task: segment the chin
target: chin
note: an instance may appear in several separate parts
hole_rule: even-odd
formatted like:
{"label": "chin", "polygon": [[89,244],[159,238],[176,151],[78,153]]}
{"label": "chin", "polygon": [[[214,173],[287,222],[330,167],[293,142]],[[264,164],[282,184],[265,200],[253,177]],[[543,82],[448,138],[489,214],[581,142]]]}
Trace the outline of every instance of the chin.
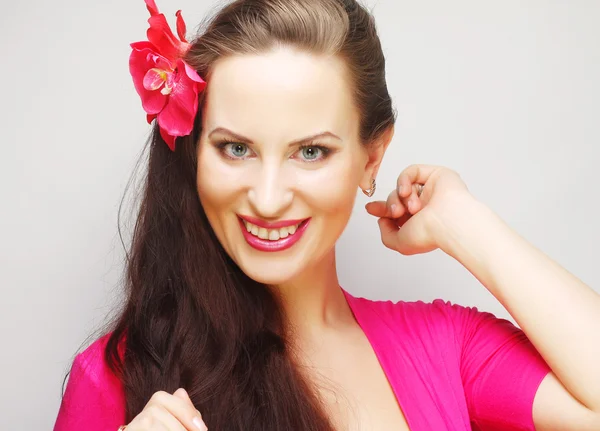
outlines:
{"label": "chin", "polygon": [[259,265],[258,266],[252,265],[239,265],[242,271],[249,277],[257,282],[269,285],[281,285],[291,280],[297,275],[298,271],[291,268],[285,268],[285,264],[275,264]]}

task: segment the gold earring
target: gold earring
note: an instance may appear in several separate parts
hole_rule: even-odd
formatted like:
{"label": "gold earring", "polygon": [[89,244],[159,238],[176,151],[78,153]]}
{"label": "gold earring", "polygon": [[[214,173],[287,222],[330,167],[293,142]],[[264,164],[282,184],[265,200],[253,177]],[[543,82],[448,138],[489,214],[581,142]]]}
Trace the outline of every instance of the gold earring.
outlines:
{"label": "gold earring", "polygon": [[372,197],[375,192],[376,188],[376,182],[374,178],[371,181],[371,188],[370,188],[366,190],[362,190],[365,195],[369,197]]}

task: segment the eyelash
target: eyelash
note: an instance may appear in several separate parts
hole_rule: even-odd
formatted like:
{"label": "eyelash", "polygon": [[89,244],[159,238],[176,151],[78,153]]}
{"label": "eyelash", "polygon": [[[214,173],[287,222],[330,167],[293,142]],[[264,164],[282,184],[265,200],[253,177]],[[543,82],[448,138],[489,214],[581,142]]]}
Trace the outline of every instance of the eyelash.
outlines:
{"label": "eyelash", "polygon": [[[309,163],[314,163],[325,160],[331,153],[331,149],[322,145],[312,143],[310,144],[304,144],[299,147],[299,152],[306,148],[314,148],[319,150],[322,154],[320,158],[313,160],[303,160],[304,162]],[[236,157],[232,157],[226,153],[225,149],[228,145],[235,144],[240,144],[246,146],[246,148],[250,149],[248,145],[234,140],[224,139],[216,144],[216,145],[223,156],[231,160],[245,160],[244,158]]]}

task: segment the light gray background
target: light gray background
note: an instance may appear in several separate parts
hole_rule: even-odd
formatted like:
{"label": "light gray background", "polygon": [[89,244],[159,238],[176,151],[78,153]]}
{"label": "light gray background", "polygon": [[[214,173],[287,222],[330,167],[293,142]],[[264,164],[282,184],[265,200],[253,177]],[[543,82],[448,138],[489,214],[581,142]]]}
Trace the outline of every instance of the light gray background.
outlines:
{"label": "light gray background", "polygon": [[[2,0],[0,20],[1,151],[0,160],[1,231],[0,248],[2,354],[0,358],[0,429],[51,430],[59,407],[63,377],[77,349],[103,320],[118,297],[123,253],[117,234],[117,210],[123,192],[149,130],[128,71],[129,42],[145,39],[147,12],[142,0],[58,1],[31,0],[26,2]],[[386,198],[401,170],[410,163],[442,164],[458,170],[478,199],[487,203],[521,234],[591,286],[600,289],[598,266],[598,189],[600,94],[600,1],[591,0],[425,1],[371,0],[388,61],[387,80],[399,114],[396,134],[379,176],[377,198]],[[382,247],[376,222],[362,210],[367,199],[360,194],[352,221],[338,244],[341,284],[352,293],[376,299],[432,300],[439,297],[509,317],[505,310],[462,266],[441,252],[407,258]],[[173,25],[175,11],[182,8],[190,34],[216,2],[201,0],[157,0]]]}

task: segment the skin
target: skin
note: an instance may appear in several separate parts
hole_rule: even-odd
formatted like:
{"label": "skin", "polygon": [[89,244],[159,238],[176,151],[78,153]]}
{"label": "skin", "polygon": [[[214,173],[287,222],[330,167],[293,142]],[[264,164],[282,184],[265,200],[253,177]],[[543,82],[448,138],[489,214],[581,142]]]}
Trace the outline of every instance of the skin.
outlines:
{"label": "skin", "polygon": [[[335,58],[319,57],[285,48],[265,54],[223,58],[215,65],[208,83],[202,135],[199,142],[197,189],[210,223],[226,251],[247,275],[278,290],[299,347],[300,359],[317,370],[355,404],[330,403],[332,416],[341,429],[408,429],[371,348],[354,320],[340,289],[335,266],[335,244],[350,217],[358,188],[368,189],[394,132],[391,128],[380,140],[364,147],[358,140],[358,114],[353,105],[343,63]],[[475,199],[457,173],[442,167],[415,164],[402,171],[387,200],[369,203],[366,210],[378,219],[383,244],[405,256],[440,249],[461,263],[503,304],[554,371],[543,380],[534,401],[534,419],[537,430],[571,429],[576,430],[600,429],[600,368],[595,364],[600,354],[600,296],[519,236],[485,205]],[[311,224],[301,240],[288,250],[268,254],[251,248],[244,239],[235,214],[250,215],[268,221],[312,217]],[[288,143],[326,130],[341,138],[323,137],[314,143],[332,149],[327,159],[309,162],[302,157],[307,154]],[[233,154],[231,145],[222,153],[216,145],[228,135],[210,133],[217,127],[224,127],[250,140],[231,138],[249,150],[236,160],[225,157]],[[348,354],[357,359],[351,369],[344,365]],[[351,420],[345,415],[351,404],[358,414]],[[424,184],[423,195],[417,196],[417,184]],[[558,306],[563,319],[554,319]]]}
{"label": "skin", "polygon": [[[260,56],[245,56],[221,59],[214,67],[208,84],[203,117],[203,129],[199,145],[197,186],[201,201],[212,227],[226,251],[247,275],[256,280],[275,287],[289,306],[285,311],[289,319],[300,331],[319,332],[325,327],[351,318],[340,290],[335,265],[334,245],[347,224],[353,208],[358,188],[368,188],[391,136],[391,131],[379,142],[373,143],[368,149],[358,141],[359,118],[346,83],[344,63],[336,57],[320,58],[285,48]],[[268,221],[311,218],[310,226],[299,242],[289,249],[273,253],[257,251],[247,244],[238,225],[237,214],[250,215]],[[307,151],[288,143],[322,132],[330,132],[340,139],[328,136],[316,140],[313,144],[326,146],[330,151],[325,159],[319,152],[315,161],[308,161]],[[234,160],[225,157],[233,152],[233,144],[225,148],[225,155],[215,146],[226,138],[245,144],[248,152]],[[222,132],[212,133],[217,128],[225,128],[250,140],[237,139]]]}
{"label": "skin", "polygon": [[[371,347],[356,322],[339,286],[335,262],[335,244],[347,224],[353,209],[358,189],[369,187],[393,134],[392,128],[378,141],[367,146],[359,142],[359,116],[352,100],[344,63],[336,57],[319,57],[288,49],[282,49],[263,55],[226,58],[216,64],[210,76],[203,115],[203,130],[199,143],[197,184],[199,196],[210,223],[226,251],[245,273],[254,279],[269,285],[279,293],[292,331],[299,362],[314,371],[309,377],[323,386],[323,397],[328,400],[331,417],[339,429],[369,429],[384,429],[391,424],[396,424],[396,429],[406,429],[403,416]],[[250,215],[268,221],[311,218],[310,225],[299,242],[289,249],[271,253],[259,251],[246,244],[236,214]],[[289,142],[328,131],[339,138],[328,136],[315,140],[312,144],[325,146],[330,152],[326,155],[318,150],[312,154]],[[242,152],[232,144],[218,148],[224,137],[245,145]],[[346,363],[349,354],[364,372],[358,377],[355,369]],[[213,133],[216,128],[225,128],[246,139],[235,138],[222,132]],[[351,411],[356,413],[351,419],[347,414]]]}

